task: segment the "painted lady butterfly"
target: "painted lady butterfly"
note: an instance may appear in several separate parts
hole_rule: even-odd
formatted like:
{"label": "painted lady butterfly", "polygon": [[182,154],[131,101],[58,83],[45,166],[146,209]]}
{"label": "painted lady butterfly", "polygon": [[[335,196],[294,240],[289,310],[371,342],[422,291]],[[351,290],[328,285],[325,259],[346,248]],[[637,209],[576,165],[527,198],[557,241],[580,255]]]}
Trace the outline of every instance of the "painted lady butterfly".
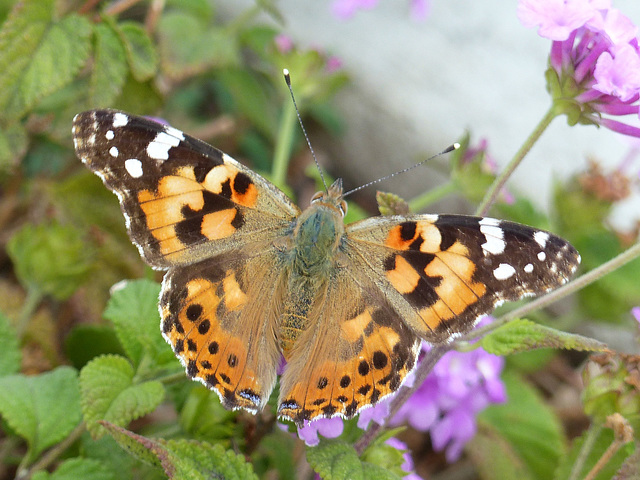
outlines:
{"label": "painted lady butterfly", "polygon": [[155,269],[166,270],[160,298],[161,330],[190,376],[216,391],[225,407],[259,412],[265,405],[275,385],[281,354],[288,361],[280,380],[279,415],[297,422],[336,415],[350,417],[397,390],[415,365],[421,339],[437,345],[471,330],[478,318],[503,301],[546,292],[566,282],[579,264],[580,256],[568,242],[549,233],[506,221],[458,215],[412,215],[373,217],[345,226],[343,218],[347,206],[342,197],[342,183],[339,179],[327,191],[316,194],[307,210],[301,211],[280,190],[253,171],[218,150],[174,128],[118,111],[100,110],[77,114],[72,128],[77,155],[118,196],[130,236],[146,262]]}

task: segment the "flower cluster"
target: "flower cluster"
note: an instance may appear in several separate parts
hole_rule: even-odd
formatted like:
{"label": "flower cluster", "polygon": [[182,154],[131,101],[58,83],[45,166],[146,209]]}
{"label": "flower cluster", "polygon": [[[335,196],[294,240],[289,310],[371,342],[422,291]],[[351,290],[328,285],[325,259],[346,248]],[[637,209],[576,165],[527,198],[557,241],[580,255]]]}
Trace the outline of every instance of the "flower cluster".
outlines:
{"label": "flower cluster", "polygon": [[[360,10],[368,10],[374,8],[377,4],[379,0],[335,0],[332,5],[332,13],[338,18],[345,20],[350,19]],[[429,0],[411,0],[410,3],[411,18],[415,20],[423,20],[427,17],[429,10]]]}
{"label": "flower cluster", "polygon": [[[393,426],[407,423],[417,430],[430,433],[433,446],[438,451],[445,450],[447,461],[452,462],[459,458],[465,444],[473,437],[476,431],[476,415],[491,403],[503,403],[506,399],[505,389],[500,377],[504,364],[504,359],[478,348],[470,352],[450,351],[439,361],[423,383],[400,409],[392,420],[388,421],[390,404],[393,397],[387,397],[373,407],[362,411],[358,419],[358,427],[366,429],[370,421]],[[318,444],[318,433],[329,438],[338,437],[342,432],[342,421],[337,418],[317,420],[306,425],[298,431],[298,436],[310,445]],[[413,374],[405,380],[404,386],[413,386]],[[431,347],[423,342],[422,355],[427,355]],[[485,324],[492,320],[488,315],[480,323]]]}
{"label": "flower cluster", "polygon": [[537,27],[540,35],[551,40],[550,67],[547,73],[547,85],[559,113],[565,113],[571,125],[578,123],[599,125],[629,136],[640,137],[640,128],[609,117],[639,113],[640,86],[640,50],[637,37],[638,28],[618,10],[611,7],[611,0],[519,0],[517,13],[521,23],[527,27]]}

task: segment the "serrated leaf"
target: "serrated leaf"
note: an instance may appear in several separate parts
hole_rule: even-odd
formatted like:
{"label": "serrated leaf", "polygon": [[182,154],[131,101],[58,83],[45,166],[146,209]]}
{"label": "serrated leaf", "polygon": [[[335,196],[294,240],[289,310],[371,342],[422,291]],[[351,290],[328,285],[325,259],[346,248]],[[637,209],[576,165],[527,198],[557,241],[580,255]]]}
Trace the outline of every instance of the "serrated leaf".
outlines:
{"label": "serrated leaf", "polygon": [[22,284],[43,294],[51,295],[60,301],[69,297],[85,279],[91,267],[91,253],[86,247],[78,231],[74,228],[56,223],[37,225],[27,224],[13,235],[8,242],[7,250],[15,268],[16,273]]}
{"label": "serrated leaf", "polygon": [[193,75],[214,67],[221,67],[239,64],[240,53],[235,35],[232,35],[225,29],[208,25],[203,19],[187,13],[177,12],[171,12],[162,16],[158,24],[158,31],[163,68],[169,76],[178,79]]}
{"label": "serrated leaf", "polygon": [[53,371],[35,376],[13,375],[0,378],[0,414],[15,432],[26,440],[29,446],[28,458],[32,459],[46,449],[66,437],[81,420],[80,395],[76,370],[69,367],[59,367]]}
{"label": "serrated leaf", "polygon": [[120,38],[108,22],[98,24],[94,27],[95,59],[90,79],[89,102],[93,108],[110,106],[121,92],[127,77],[128,70],[125,49]]}
{"label": "serrated leaf", "polygon": [[141,460],[151,464],[161,466],[169,478],[178,480],[185,479],[195,480],[217,478],[244,480],[253,480],[258,478],[254,473],[251,464],[245,461],[244,456],[236,454],[232,451],[226,451],[222,446],[188,440],[154,440],[133,433],[105,422],[104,426],[119,444],[133,455]]}
{"label": "serrated leaf", "polygon": [[[15,23],[25,23],[24,31],[14,31],[14,23],[2,31],[7,35],[0,34],[0,51],[3,51],[3,45],[7,42],[14,44],[9,52],[4,53],[0,59],[0,72],[4,65],[10,64],[9,72],[0,77],[0,106],[6,118],[19,118],[31,109],[44,97],[70,83],[84,64],[89,55],[91,26],[89,20],[78,15],[69,15],[57,22],[51,23],[53,2],[49,0],[43,1],[32,0],[23,2],[26,8],[17,7],[11,14]],[[12,16],[17,12],[19,20]],[[16,57],[20,58],[12,65]],[[38,7],[32,5],[40,3]]]}
{"label": "serrated leaf", "polygon": [[151,39],[141,25],[131,21],[127,21],[117,25],[126,53],[127,58],[133,77],[139,82],[143,82],[149,80],[156,74],[158,66],[158,56],[154,45]]}
{"label": "serrated leaf", "polygon": [[[569,478],[574,478],[583,479],[591,470],[609,447],[614,439],[614,435],[611,429],[601,428],[593,425],[576,440],[567,454],[563,456],[553,478],[557,480],[563,480]],[[607,480],[612,479],[614,475],[621,467],[625,459],[633,453],[634,448],[633,441],[621,447],[603,468],[592,480]],[[589,442],[589,447],[585,450],[585,442]],[[573,476],[571,475],[574,469],[578,471]],[[578,460],[582,463],[577,464]]]}
{"label": "serrated leaf", "polygon": [[32,480],[76,480],[80,479],[101,480],[116,480],[116,478],[101,462],[92,459],[78,458],[71,458],[61,463],[53,473],[49,473],[45,471],[38,471],[32,476]]}
{"label": "serrated leaf", "polygon": [[87,427],[95,439],[105,434],[97,422],[104,420],[123,426],[133,420],[153,411],[162,401],[164,397],[164,387],[160,381],[150,381],[134,384],[134,371],[130,364],[125,358],[114,355],[107,355],[96,358],[89,363],[80,371],[80,384],[82,395],[82,409]]}
{"label": "serrated leaf", "polygon": [[21,365],[22,356],[18,337],[8,318],[0,311],[0,377],[10,375],[18,372]]}
{"label": "serrated leaf", "polygon": [[607,349],[606,345],[596,340],[579,335],[564,332],[524,319],[515,319],[498,328],[481,339],[480,345],[488,352],[497,355],[506,355],[541,348],[552,348],[569,349],[581,351],[603,351]]}
{"label": "serrated leaf", "polygon": [[314,470],[325,480],[364,480],[372,478],[387,480],[396,480],[403,478],[382,467],[364,461],[359,458],[357,453],[351,444],[341,441],[323,439],[318,446],[312,447],[307,447],[307,460]]}
{"label": "serrated leaf", "polygon": [[139,365],[143,357],[147,355],[158,365],[174,364],[177,368],[177,361],[171,349],[162,337],[160,329],[160,318],[158,310],[158,301],[160,289],[160,284],[147,280],[136,280],[121,283],[113,293],[104,312],[104,317],[112,321],[119,339],[128,356],[135,365]]}
{"label": "serrated leaf", "polygon": [[15,166],[23,156],[27,148],[27,135],[26,130],[21,124],[16,123],[6,128],[0,129],[0,172],[7,169],[8,167]]}
{"label": "serrated leaf", "polygon": [[52,19],[55,0],[29,0],[17,3],[2,26],[0,33],[0,111],[4,110],[14,94],[14,90],[19,83],[24,70],[30,61],[30,57],[37,47],[48,26]]}
{"label": "serrated leaf", "polygon": [[502,405],[492,405],[479,414],[478,421],[481,428],[490,428],[506,441],[526,466],[533,478],[550,478],[566,448],[564,435],[559,420],[547,405],[540,399],[535,391],[517,376],[507,373],[502,376],[506,386],[508,402]]}

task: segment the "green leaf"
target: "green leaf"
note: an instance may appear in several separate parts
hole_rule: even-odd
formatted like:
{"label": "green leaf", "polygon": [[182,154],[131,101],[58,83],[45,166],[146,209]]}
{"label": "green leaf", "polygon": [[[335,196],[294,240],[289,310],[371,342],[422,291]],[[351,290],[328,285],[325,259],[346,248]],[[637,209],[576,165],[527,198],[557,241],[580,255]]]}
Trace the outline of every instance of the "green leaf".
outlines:
{"label": "green leaf", "polygon": [[28,0],[17,4],[0,34],[0,100],[0,110],[6,118],[20,118],[37,104],[43,97],[56,91],[70,83],[82,67],[89,55],[90,45],[91,24],[87,18],[76,15],[70,15],[57,22],[52,23],[53,0]]}
{"label": "green leaf", "polygon": [[128,71],[125,49],[118,34],[109,23],[99,23],[94,27],[95,43],[95,59],[90,79],[89,98],[89,104],[94,108],[111,106],[121,92],[126,80]]}
{"label": "green leaf", "polygon": [[99,420],[106,420],[117,425],[126,425],[131,421],[153,411],[162,401],[164,397],[164,387],[160,381],[149,381],[141,383],[134,383],[134,370],[125,358],[114,355],[106,355],[97,358],[90,362],[80,372],[80,385],[82,393],[82,408],[87,428],[96,439],[105,434],[98,424]]}
{"label": "green leaf", "polygon": [[397,480],[403,478],[380,466],[361,460],[353,447],[344,441],[323,439],[317,447],[307,447],[307,460],[314,470],[325,480],[345,480],[349,479],[358,480],[363,480],[372,478],[379,479]]}
{"label": "green leaf", "polygon": [[484,480],[491,480],[495,479],[508,480],[535,480],[530,471],[515,451],[512,445],[494,428],[490,425],[485,423],[481,423],[477,432],[473,439],[468,443],[465,449],[480,473],[480,477]]}
{"label": "green leaf", "polygon": [[13,262],[17,276],[23,285],[29,288],[54,297],[59,300],[63,300],[72,295],[77,288],[85,279],[91,267],[91,255],[77,230],[72,227],[54,223],[35,226],[28,224],[15,233],[10,239],[7,246],[7,251]]}
{"label": "green leaf", "polygon": [[147,280],[120,282],[114,290],[104,313],[104,317],[112,321],[115,327],[116,333],[128,356],[134,365],[139,365],[145,355],[150,357],[156,365],[177,366],[177,360],[171,349],[162,337],[160,327],[160,318],[158,310],[158,301],[160,289],[160,284]]}
{"label": "green leaf", "polygon": [[172,77],[177,79],[203,72],[212,67],[226,67],[239,64],[240,54],[238,45],[235,36],[224,29],[207,24],[203,19],[187,13],[170,12],[162,16],[158,24],[158,32],[163,69]]}
{"label": "green leaf", "polygon": [[[563,480],[569,478],[584,479],[614,440],[613,430],[592,425],[588,430],[575,440],[568,454],[563,456],[553,478],[557,480]],[[620,448],[593,480],[607,480],[612,479],[627,457],[633,453],[635,443],[631,442]],[[577,470],[571,478],[571,474],[575,468]],[[626,477],[630,479],[638,477]],[[636,465],[636,473],[638,466]]]}
{"label": "green leaf", "polygon": [[[515,375],[507,373],[502,376],[506,386],[508,400],[506,404],[490,406],[478,415],[479,430],[485,429],[492,433],[484,438],[488,441],[494,436],[501,445],[491,447],[495,450],[500,448],[510,450],[520,459],[532,478],[551,478],[554,471],[565,450],[565,440],[559,420],[533,389]],[[517,458],[510,462],[511,466],[507,465],[505,460],[504,469],[512,467],[519,472]],[[482,467],[486,470],[493,467],[487,458],[487,464]]]}
{"label": "green leaf", "polygon": [[153,440],[133,433],[105,422],[104,426],[119,444],[133,455],[148,463],[161,466],[170,479],[208,480],[214,478],[245,480],[251,480],[259,478],[253,473],[252,465],[246,462],[243,455],[236,454],[232,451],[226,451],[222,446],[187,440]]}
{"label": "green leaf", "polygon": [[199,440],[213,441],[220,443],[224,442],[229,444],[235,433],[241,436],[242,432],[237,431],[237,424],[232,420],[237,416],[235,412],[225,409],[215,392],[208,389],[201,385],[196,384],[190,391],[183,406],[180,411],[180,425],[189,435]]}
{"label": "green leaf", "polygon": [[503,325],[481,339],[480,344],[487,352],[497,355],[506,355],[541,348],[558,348],[582,351],[603,351],[607,349],[606,345],[594,339],[564,332],[524,319],[516,319]]}
{"label": "green leaf", "polygon": [[18,337],[8,318],[0,311],[0,377],[10,375],[18,372],[20,368],[22,357]]}
{"label": "green leaf", "polygon": [[0,129],[0,173],[10,167],[17,165],[19,161],[24,155],[27,149],[27,135],[26,130],[21,124],[16,123],[6,128]]}
{"label": "green leaf", "polygon": [[14,375],[0,378],[0,414],[13,430],[27,441],[29,448],[28,458],[32,460],[44,450],[65,438],[81,420],[80,395],[76,370],[69,367],[58,367],[54,371],[35,376]]}
{"label": "green leaf", "polygon": [[141,25],[135,22],[127,21],[117,25],[126,53],[129,66],[136,81],[143,82],[149,80],[156,74],[158,66],[158,56],[154,45],[151,39]]}
{"label": "green leaf", "polygon": [[72,458],[62,462],[54,472],[50,473],[43,471],[38,471],[32,476],[32,480],[76,480],[80,479],[101,480],[116,480],[116,477],[101,462],[92,459],[78,458]]}

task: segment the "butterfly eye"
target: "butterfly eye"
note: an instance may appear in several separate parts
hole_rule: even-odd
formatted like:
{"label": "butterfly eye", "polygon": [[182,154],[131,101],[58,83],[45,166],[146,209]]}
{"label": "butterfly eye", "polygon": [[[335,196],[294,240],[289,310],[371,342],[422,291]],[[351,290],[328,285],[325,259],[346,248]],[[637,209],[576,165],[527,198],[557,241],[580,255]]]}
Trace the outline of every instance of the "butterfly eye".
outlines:
{"label": "butterfly eye", "polygon": [[320,200],[324,197],[324,192],[320,191],[320,192],[315,193],[311,199],[310,203],[312,204],[315,203]]}
{"label": "butterfly eye", "polygon": [[338,209],[339,208],[341,212],[343,217],[346,215],[347,211],[348,208],[347,203],[345,200],[341,200],[338,205]]}

